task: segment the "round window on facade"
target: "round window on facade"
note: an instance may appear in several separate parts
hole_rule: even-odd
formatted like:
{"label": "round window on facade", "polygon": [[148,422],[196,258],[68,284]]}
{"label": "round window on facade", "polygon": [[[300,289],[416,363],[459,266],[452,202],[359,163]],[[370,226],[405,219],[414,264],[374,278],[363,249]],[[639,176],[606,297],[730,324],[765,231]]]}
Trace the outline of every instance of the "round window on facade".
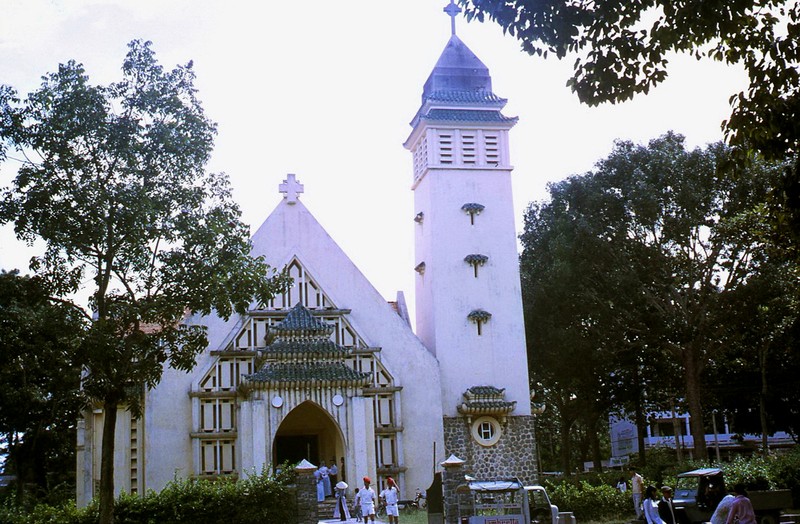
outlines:
{"label": "round window on facade", "polygon": [[475,420],[472,425],[472,438],[478,443],[483,446],[493,446],[498,442],[501,436],[501,427],[497,420],[492,417],[484,416]]}

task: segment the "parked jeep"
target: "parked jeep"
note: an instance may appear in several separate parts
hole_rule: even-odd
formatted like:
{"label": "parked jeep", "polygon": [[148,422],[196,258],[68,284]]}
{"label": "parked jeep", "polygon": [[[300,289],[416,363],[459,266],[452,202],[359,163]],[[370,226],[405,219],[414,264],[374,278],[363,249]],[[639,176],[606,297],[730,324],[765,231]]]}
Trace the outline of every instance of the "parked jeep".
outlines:
{"label": "parked jeep", "polygon": [[[715,468],[703,468],[679,474],[673,501],[675,508],[680,514],[681,520],[688,523],[699,523],[708,522],[719,502],[727,493],[722,470]],[[759,524],[776,524],[780,522],[781,511],[792,506],[791,490],[781,490],[759,491],[747,491],[753,507]]]}
{"label": "parked jeep", "polygon": [[558,524],[559,511],[557,506],[552,504],[543,486],[525,486],[518,479],[476,480],[472,479],[458,487],[456,492],[460,494],[459,513],[459,524],[487,524],[497,522],[513,524]]}

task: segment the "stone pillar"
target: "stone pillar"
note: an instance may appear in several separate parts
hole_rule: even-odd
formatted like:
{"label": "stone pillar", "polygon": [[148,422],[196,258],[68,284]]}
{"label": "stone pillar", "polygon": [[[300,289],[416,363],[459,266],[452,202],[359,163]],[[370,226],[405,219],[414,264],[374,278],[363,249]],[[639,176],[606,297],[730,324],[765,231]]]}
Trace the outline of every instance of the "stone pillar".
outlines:
{"label": "stone pillar", "polygon": [[445,519],[445,524],[458,524],[459,512],[459,496],[455,489],[464,482],[463,465],[465,461],[452,454],[448,459],[440,464],[444,469],[442,482]]}
{"label": "stone pillar", "polygon": [[317,467],[304,459],[294,468],[297,475],[297,489],[296,493],[297,513],[297,524],[318,524],[319,520],[318,515],[318,506],[314,473]]}

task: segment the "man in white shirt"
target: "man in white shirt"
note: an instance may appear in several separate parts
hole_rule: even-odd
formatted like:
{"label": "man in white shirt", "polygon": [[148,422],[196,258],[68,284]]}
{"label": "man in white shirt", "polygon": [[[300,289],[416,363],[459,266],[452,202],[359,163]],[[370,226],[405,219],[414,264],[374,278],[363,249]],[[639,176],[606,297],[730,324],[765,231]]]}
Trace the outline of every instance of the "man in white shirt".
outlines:
{"label": "man in white shirt", "polygon": [[630,471],[631,475],[631,488],[634,507],[637,519],[641,519],[643,515],[642,510],[642,495],[644,490],[643,477],[637,473],[635,469],[632,467]]}
{"label": "man in white shirt", "polygon": [[387,477],[387,488],[380,493],[380,496],[383,500],[386,507],[386,512],[389,520],[389,524],[399,524],[399,512],[398,507],[399,491],[394,480],[390,477]]}
{"label": "man in white shirt", "polygon": [[361,506],[362,514],[365,523],[369,520],[375,523],[375,517],[376,513],[375,508],[375,503],[376,495],[374,490],[370,487],[371,479],[365,476],[363,479],[364,487],[358,492],[358,499]]}

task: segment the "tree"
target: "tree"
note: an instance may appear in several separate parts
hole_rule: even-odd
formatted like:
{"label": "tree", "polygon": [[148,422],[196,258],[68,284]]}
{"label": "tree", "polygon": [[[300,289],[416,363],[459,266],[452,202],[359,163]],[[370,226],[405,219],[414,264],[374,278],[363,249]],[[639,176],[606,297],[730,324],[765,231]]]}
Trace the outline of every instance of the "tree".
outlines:
{"label": "tree", "polygon": [[747,220],[749,228],[757,232],[765,241],[759,243],[758,265],[753,275],[729,297],[725,304],[728,334],[725,354],[712,367],[711,379],[718,400],[734,423],[734,432],[762,434],[762,450],[768,450],[768,436],[777,431],[785,431],[797,436],[799,389],[795,378],[800,370],[796,350],[800,328],[800,290],[797,264],[780,245],[773,243],[772,222],[765,215],[763,207],[757,207],[750,212],[742,215],[741,220]]}
{"label": "tree", "polygon": [[260,258],[251,258],[248,228],[240,221],[240,210],[232,201],[227,177],[206,172],[205,167],[212,151],[215,126],[206,116],[196,95],[192,63],[166,71],[157,63],[150,42],[132,41],[122,67],[122,80],[107,86],[91,86],[82,65],[72,61],[60,65],[57,72],[44,76],[41,86],[20,103],[13,88],[0,89],[0,133],[10,154],[20,161],[17,175],[0,204],[0,222],[14,221],[17,237],[28,242],[40,237],[46,245],[46,253],[32,261],[31,269],[41,276],[55,296],[68,296],[81,288],[84,277],[91,277],[90,328],[82,348],[85,366],[82,387],[86,395],[102,406],[104,413],[100,491],[101,523],[113,522],[113,474],[114,432],[118,405],[137,410],[143,390],[157,385],[166,366],[189,371],[207,342],[204,328],[182,322],[188,312],[204,315],[214,310],[224,318],[245,311],[254,299],[265,301],[284,283]]}
{"label": "tree", "polygon": [[492,20],[521,42],[522,50],[533,55],[575,56],[574,74],[567,84],[584,104],[595,105],[605,102],[622,102],[651,89],[666,79],[670,54],[686,53],[744,67],[749,79],[748,90],[731,94],[732,114],[722,124],[729,142],[748,158],[753,150],[768,160],[788,161],[779,191],[773,196],[771,205],[780,210],[776,222],[794,233],[789,239],[797,251],[800,240],[800,59],[800,0],[623,0],[605,1],[459,0],[468,19]]}
{"label": "tree", "polygon": [[[631,384],[647,375],[642,366],[661,359],[680,366],[682,396],[689,411],[696,458],[706,459],[703,403],[704,372],[708,363],[721,353],[725,336],[724,300],[753,276],[761,263],[759,238],[742,217],[765,202],[783,166],[758,161],[743,167],[730,162],[730,148],[714,143],[705,149],[685,150],[683,137],[670,132],[643,146],[619,140],[610,154],[579,182],[575,179],[555,187],[562,190],[570,185],[580,189],[579,198],[564,199],[553,187],[550,193],[559,196],[550,207],[560,212],[563,223],[549,222],[550,236],[565,245],[542,267],[521,270],[569,290],[575,280],[587,289],[559,295],[542,286],[537,292],[557,304],[551,305],[559,337],[583,337],[589,326],[596,333],[588,349],[605,352],[600,360],[590,360],[588,353],[571,363],[574,376],[577,362],[595,364],[602,374],[606,369],[596,363],[610,360],[616,376],[602,379],[609,383]],[[651,400],[660,392],[670,397],[669,385],[656,368],[652,383],[642,384]],[[549,278],[547,273],[577,267],[565,282]],[[537,330],[549,331],[552,326],[529,317],[535,340]],[[562,242],[571,235],[584,238],[579,242]],[[526,249],[536,246],[524,243],[530,228],[527,221],[523,241]],[[578,345],[574,343],[561,346],[563,352]],[[638,356],[625,355],[625,350],[635,351]]]}
{"label": "tree", "polygon": [[520,238],[524,248],[521,259],[521,272],[531,375],[541,382],[553,413],[561,422],[561,470],[571,471],[573,428],[581,425],[587,442],[582,447],[591,448],[596,470],[601,469],[599,426],[604,425],[611,411],[626,411],[638,414],[640,433],[644,434],[644,410],[648,401],[651,405],[659,399],[651,392],[646,399],[643,391],[652,391],[655,377],[675,376],[660,370],[668,366],[668,360],[642,358],[652,331],[648,326],[647,308],[638,290],[638,274],[633,271],[623,205],[615,194],[606,191],[598,177],[574,176],[549,186],[550,198],[546,203],[530,205],[526,211],[524,231]]}
{"label": "tree", "polygon": [[47,493],[58,484],[69,483],[74,466],[75,428],[79,411],[83,404],[80,388],[79,350],[86,322],[80,312],[65,304],[51,300],[40,278],[19,276],[17,271],[0,271],[0,359],[4,363],[0,370],[0,433],[7,446],[5,472],[17,475],[17,493],[19,502],[26,486],[36,486],[41,493]]}
{"label": "tree", "polygon": [[733,113],[727,124],[728,132],[736,144],[750,144],[767,156],[782,158],[797,153],[800,130],[797,125],[800,108],[800,3],[790,0],[736,0],[732,1],[650,0],[591,2],[508,0],[460,0],[468,17],[482,21],[488,17],[521,42],[522,49],[530,54],[543,55],[550,53],[562,59],[569,54],[577,55],[573,77],[568,84],[584,103],[621,102],[648,91],[666,79],[669,54],[683,52],[732,64],[742,64],[751,79],[748,92],[732,93]]}

